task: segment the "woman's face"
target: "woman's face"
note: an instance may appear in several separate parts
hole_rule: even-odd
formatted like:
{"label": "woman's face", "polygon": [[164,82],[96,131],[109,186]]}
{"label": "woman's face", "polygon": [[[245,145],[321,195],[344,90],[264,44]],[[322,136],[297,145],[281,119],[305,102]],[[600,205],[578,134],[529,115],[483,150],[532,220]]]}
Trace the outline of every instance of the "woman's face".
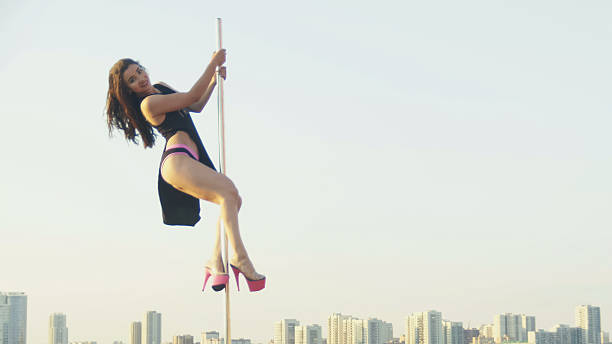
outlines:
{"label": "woman's face", "polygon": [[143,96],[150,93],[152,87],[150,83],[149,77],[144,68],[137,64],[131,64],[124,72],[122,77],[124,82],[131,91],[140,96]]}

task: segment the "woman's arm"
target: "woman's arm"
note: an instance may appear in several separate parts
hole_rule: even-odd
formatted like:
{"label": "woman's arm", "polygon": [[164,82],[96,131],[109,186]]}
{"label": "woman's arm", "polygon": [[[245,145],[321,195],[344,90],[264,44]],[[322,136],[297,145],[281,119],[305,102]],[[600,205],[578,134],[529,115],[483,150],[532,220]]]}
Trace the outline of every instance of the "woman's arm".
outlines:
{"label": "woman's arm", "polygon": [[[217,83],[217,74],[215,73],[210,83],[208,88],[202,97],[195,103],[189,106],[189,108],[191,111],[200,113],[209,100],[212,93]],[[226,67],[220,67],[219,72],[220,76],[224,79],[226,78]]]}
{"label": "woman's arm", "polygon": [[[170,112],[189,107],[193,104],[199,102],[208,92],[215,73],[216,68],[224,63],[226,58],[226,50],[222,49],[216,52],[204,72],[188,92],[181,92],[164,95],[153,95],[145,98],[141,105],[141,109],[145,117],[151,122],[156,122],[154,117]],[[207,98],[210,97],[210,92]]]}

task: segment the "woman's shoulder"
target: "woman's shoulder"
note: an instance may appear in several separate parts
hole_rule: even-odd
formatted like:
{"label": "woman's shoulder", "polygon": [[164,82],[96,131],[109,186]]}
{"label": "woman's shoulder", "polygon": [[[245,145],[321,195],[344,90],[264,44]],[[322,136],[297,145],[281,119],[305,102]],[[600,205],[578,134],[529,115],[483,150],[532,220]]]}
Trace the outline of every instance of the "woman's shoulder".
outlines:
{"label": "woman's shoulder", "polygon": [[[166,88],[170,91],[175,93],[178,92],[177,90],[172,87],[168,84],[164,82],[160,81],[153,85],[156,86],[162,86],[162,88]],[[162,89],[161,91],[163,91]],[[159,90],[159,87],[158,88]]]}

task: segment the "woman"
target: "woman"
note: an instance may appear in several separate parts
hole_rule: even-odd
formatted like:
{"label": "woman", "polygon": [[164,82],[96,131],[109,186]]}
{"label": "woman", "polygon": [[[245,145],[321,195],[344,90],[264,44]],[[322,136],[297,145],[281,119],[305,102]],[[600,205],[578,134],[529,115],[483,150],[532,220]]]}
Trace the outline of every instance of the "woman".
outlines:
{"label": "woman", "polygon": [[265,288],[265,277],[256,272],[240,236],[238,221],[238,212],[241,206],[241,199],[236,188],[230,179],[216,171],[202,143],[188,111],[200,113],[208,100],[216,84],[216,68],[224,79],[227,70],[223,66],[227,52],[223,49],[214,53],[212,58],[204,72],[188,92],[177,92],[164,83],[152,85],[144,68],[137,62],[131,59],[120,59],[110,70],[106,109],[108,119],[109,133],[116,127],[124,132],[126,139],[138,144],[136,137],[140,136],[145,147],[152,147],[155,140],[154,127],[166,139],[166,143],[160,166],[158,180],[158,190],[165,224],[194,226],[199,220],[199,200],[203,199],[220,205],[221,209],[213,254],[206,266],[205,286],[209,277],[213,275],[213,289],[218,291],[223,289],[229,278],[224,269],[221,256],[219,223],[223,220],[232,248],[232,258],[230,262],[239,288],[238,279],[239,273],[244,274],[251,292]]}

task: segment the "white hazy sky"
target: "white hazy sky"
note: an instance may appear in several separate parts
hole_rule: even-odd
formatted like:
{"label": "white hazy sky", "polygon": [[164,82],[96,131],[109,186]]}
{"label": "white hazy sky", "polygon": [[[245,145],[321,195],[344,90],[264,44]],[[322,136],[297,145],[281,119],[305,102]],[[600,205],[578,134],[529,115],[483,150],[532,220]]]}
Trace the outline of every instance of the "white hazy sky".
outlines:
{"label": "white hazy sky", "polygon": [[[244,238],[257,268],[269,277],[266,290],[252,295],[244,291],[232,295],[233,336],[265,343],[273,336],[273,322],[285,317],[323,325],[332,311],[393,322],[396,337],[405,332],[404,317],[413,312],[436,308],[445,318],[474,326],[492,322],[495,314],[509,312],[536,315],[538,328],[548,329],[558,323],[572,324],[575,305],[592,304],[601,306],[603,330],[612,331],[612,163],[611,150],[612,4],[608,1],[253,1],[0,1],[0,84],[3,152],[0,173],[0,291],[24,291],[29,295],[28,342],[46,344],[48,315],[54,312],[67,312],[70,340],[127,341],[130,321],[142,320],[147,309],[163,313],[163,341],[175,335],[222,329],[223,294],[200,291],[204,263],[210,254],[217,208],[204,204],[203,219],[194,230],[172,230],[162,225],[155,183],[163,139],[152,150],[127,144],[120,135],[108,138],[103,114],[108,71],[117,58],[133,57],[147,67],[153,78],[187,91],[204,69],[216,45],[215,17],[224,18],[224,38],[228,53],[226,95],[228,138],[228,170],[245,199],[240,221]],[[195,121],[212,156],[217,156],[216,105],[213,101]]]}

